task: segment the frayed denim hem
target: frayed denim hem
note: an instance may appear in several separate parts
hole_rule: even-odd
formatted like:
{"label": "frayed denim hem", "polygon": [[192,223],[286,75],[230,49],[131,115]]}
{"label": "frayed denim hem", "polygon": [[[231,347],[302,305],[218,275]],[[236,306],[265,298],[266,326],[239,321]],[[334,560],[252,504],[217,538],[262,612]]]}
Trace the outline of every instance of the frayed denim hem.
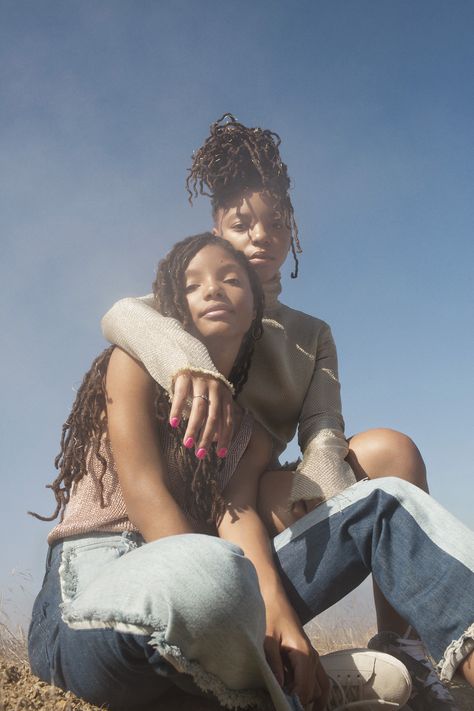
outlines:
{"label": "frayed denim hem", "polygon": [[474,649],[474,624],[472,624],[458,640],[453,640],[447,648],[443,657],[438,664],[439,675],[442,681],[450,681],[453,677],[458,667],[463,661]]}
{"label": "frayed denim hem", "polygon": [[205,692],[209,692],[216,697],[223,707],[231,709],[245,709],[254,708],[263,711],[271,711],[274,707],[270,701],[267,693],[260,689],[235,690],[226,687],[220,679],[212,673],[205,671],[199,663],[188,660],[177,646],[168,644],[163,633],[155,632],[151,636],[149,643],[178,671],[191,676],[198,687]]}
{"label": "frayed denim hem", "polygon": [[255,709],[259,711],[273,711],[274,707],[267,692],[262,689],[246,689],[240,690],[228,688],[217,676],[207,671],[197,662],[191,661],[184,656],[180,648],[167,642],[165,634],[165,627],[159,630],[158,625],[149,626],[127,622],[120,622],[111,617],[107,620],[99,619],[80,619],[68,610],[68,604],[62,604],[63,620],[71,629],[113,629],[118,632],[150,636],[149,644],[160,653],[160,655],[178,671],[191,676],[196,685],[205,693],[211,693],[223,707],[230,709]]}

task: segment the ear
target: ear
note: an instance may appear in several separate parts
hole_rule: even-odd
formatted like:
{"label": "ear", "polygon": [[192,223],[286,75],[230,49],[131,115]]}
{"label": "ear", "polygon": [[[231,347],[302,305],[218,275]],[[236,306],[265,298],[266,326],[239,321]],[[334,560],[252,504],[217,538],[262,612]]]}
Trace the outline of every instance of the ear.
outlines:
{"label": "ear", "polygon": [[212,230],[212,234],[215,236],[221,236],[216,226],[214,226]]}

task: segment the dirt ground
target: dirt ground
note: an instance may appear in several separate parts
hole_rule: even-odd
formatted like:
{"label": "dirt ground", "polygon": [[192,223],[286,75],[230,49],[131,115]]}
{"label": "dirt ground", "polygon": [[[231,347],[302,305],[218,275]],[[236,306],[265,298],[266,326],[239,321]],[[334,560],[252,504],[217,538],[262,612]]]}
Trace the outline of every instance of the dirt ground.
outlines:
{"label": "dirt ground", "polygon": [[[100,707],[93,706],[79,699],[69,692],[65,693],[40,681],[30,673],[26,663],[17,661],[13,662],[4,659],[0,661],[0,711],[97,711]],[[172,691],[163,697],[159,707],[161,711],[224,711],[221,706],[212,701],[191,697],[178,691]],[[451,690],[459,706],[459,711],[474,711],[474,690],[464,684],[457,683],[452,685]],[[146,711],[158,711],[156,705]],[[130,711],[136,711],[130,707]]]}
{"label": "dirt ground", "polygon": [[[70,692],[66,693],[59,689],[50,686],[39,680],[30,673],[26,663],[12,663],[5,660],[0,662],[0,711],[97,711],[99,707],[91,705],[77,698]],[[160,711],[221,711],[222,707],[214,702],[194,698],[179,692],[166,693],[160,705]],[[146,711],[158,711],[155,705]],[[145,711],[142,706],[139,711]],[[135,711],[131,707],[129,711]]]}

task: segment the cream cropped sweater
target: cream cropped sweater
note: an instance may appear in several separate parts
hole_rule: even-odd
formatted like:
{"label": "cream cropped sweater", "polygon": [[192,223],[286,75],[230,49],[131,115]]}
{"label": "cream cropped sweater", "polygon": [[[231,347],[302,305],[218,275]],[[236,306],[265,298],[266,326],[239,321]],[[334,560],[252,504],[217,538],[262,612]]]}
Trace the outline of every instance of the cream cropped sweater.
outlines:
{"label": "cream cropped sweater", "polygon": [[[341,408],[336,349],[329,326],[325,322],[288,307],[278,301],[281,288],[279,276],[264,286],[266,301],[263,338],[257,342],[247,383],[238,401],[251,411],[275,439],[277,454],[281,453],[298,429],[298,442],[304,457],[296,470],[291,495],[291,502],[301,499],[327,499],[355,482],[354,474],[345,460],[348,451]],[[216,369],[204,345],[185,331],[177,320],[161,316],[153,305],[153,296],[128,298],[118,301],[103,318],[102,325],[104,336],[142,362],[155,380],[171,394],[176,374],[185,371],[210,374],[228,383]]]}

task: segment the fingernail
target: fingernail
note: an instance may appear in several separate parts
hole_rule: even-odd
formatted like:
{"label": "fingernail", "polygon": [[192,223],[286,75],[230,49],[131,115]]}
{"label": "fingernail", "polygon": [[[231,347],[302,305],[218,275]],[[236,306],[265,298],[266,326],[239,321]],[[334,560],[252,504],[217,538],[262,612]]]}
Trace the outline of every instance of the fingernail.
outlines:
{"label": "fingernail", "polygon": [[170,426],[173,428],[177,428],[179,424],[180,421],[178,417],[172,417],[169,422]]}
{"label": "fingernail", "polygon": [[194,440],[192,437],[188,437],[184,442],[184,446],[189,449],[190,447],[191,449],[194,445]]}
{"label": "fingernail", "polygon": [[219,458],[223,458],[227,455],[228,451],[228,449],[224,447],[221,447],[217,452],[217,454]]}
{"label": "fingernail", "polygon": [[200,459],[201,459],[205,458],[207,454],[207,450],[204,448],[199,448],[196,453],[196,457]]}

